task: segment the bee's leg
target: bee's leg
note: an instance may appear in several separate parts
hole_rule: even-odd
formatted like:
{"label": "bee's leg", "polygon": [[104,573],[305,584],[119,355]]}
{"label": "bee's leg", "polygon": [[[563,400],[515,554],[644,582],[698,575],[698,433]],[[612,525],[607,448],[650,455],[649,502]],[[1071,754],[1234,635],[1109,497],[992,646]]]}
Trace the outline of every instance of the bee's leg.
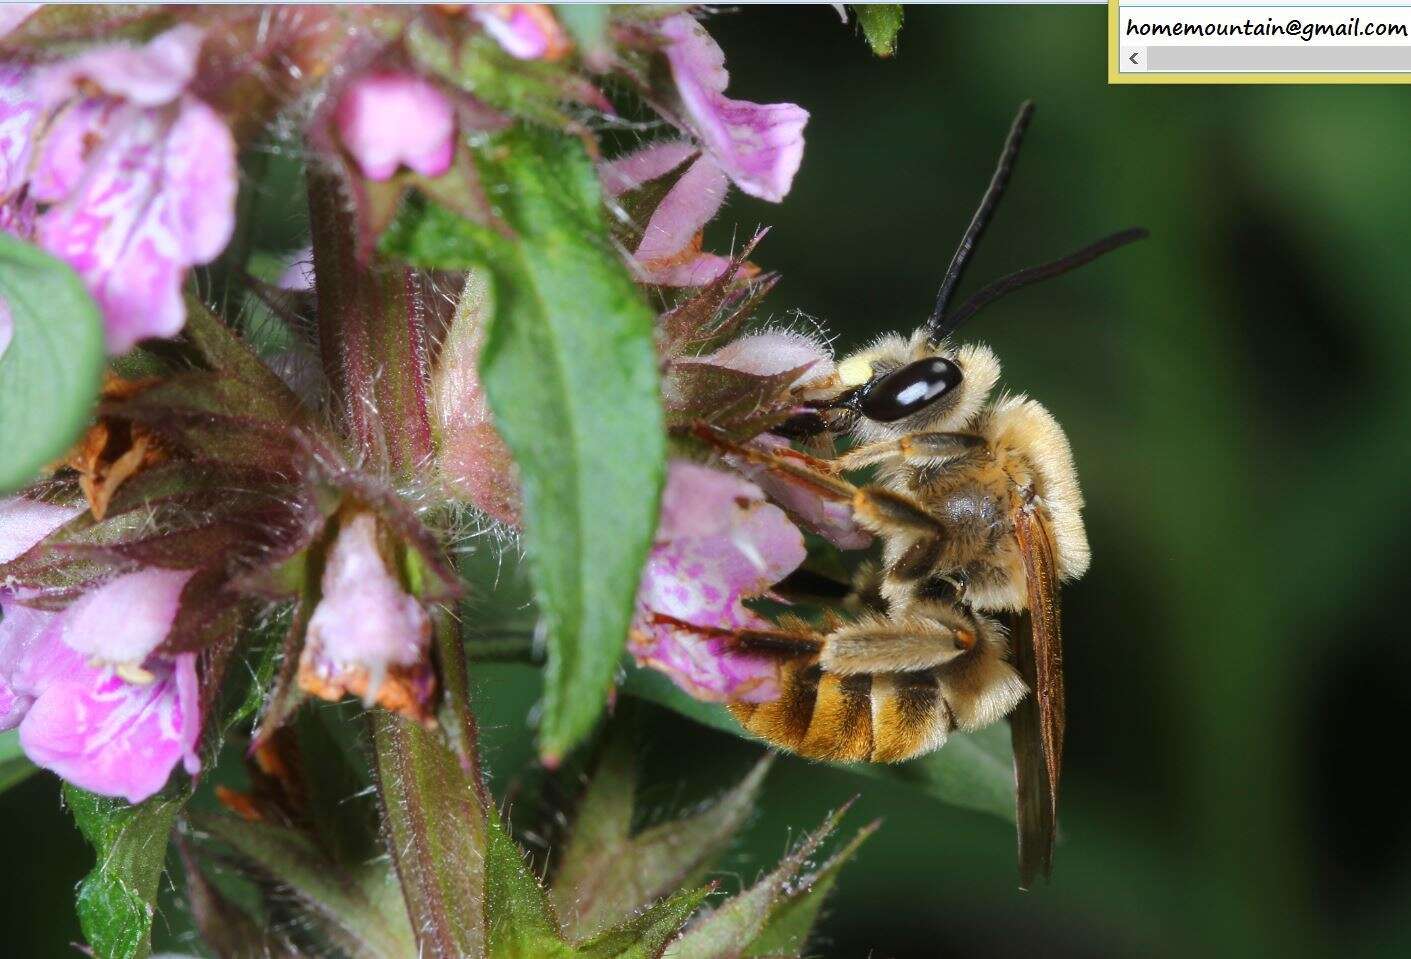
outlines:
{"label": "bee's leg", "polygon": [[834,458],[830,464],[838,469],[850,470],[898,459],[916,465],[946,465],[986,447],[988,441],[978,434],[955,432],[923,432],[904,436],[897,440],[876,442],[857,447]]}
{"label": "bee's leg", "polygon": [[812,465],[817,462],[800,454],[784,455],[736,443],[717,428],[705,423],[698,423],[692,428],[695,435],[724,451],[807,485],[820,495],[841,502],[851,502],[854,516],[861,525],[875,532],[893,531],[899,528],[936,536],[945,533],[945,521],[925,510],[913,497],[875,485],[861,487]]}
{"label": "bee's leg", "polygon": [[828,635],[819,657],[819,663],[826,671],[843,674],[912,672],[929,669],[947,664],[968,652],[976,642],[976,632],[958,623],[950,625],[929,619],[915,618],[898,622],[879,620],[854,622],[838,628]]}
{"label": "bee's leg", "polygon": [[651,616],[653,622],[705,636],[725,638],[729,646],[739,651],[787,659],[815,657],[825,643],[826,635],[796,617],[788,617],[777,627],[726,629],[695,624],[661,613],[656,613]]}
{"label": "bee's leg", "polygon": [[793,451],[783,453],[770,451],[737,443],[716,427],[703,423],[696,423],[691,430],[695,435],[725,453],[766,468],[775,473],[808,487],[825,498],[843,502],[851,500],[859,488],[845,479],[832,475],[831,461],[823,460]]}
{"label": "bee's leg", "polygon": [[799,568],[772,587],[771,593],[791,603],[807,603],[817,605],[840,606],[846,610],[886,613],[889,606],[881,590],[883,574],[879,566],[871,561],[866,561],[858,566],[849,580],[829,576],[805,567]]}

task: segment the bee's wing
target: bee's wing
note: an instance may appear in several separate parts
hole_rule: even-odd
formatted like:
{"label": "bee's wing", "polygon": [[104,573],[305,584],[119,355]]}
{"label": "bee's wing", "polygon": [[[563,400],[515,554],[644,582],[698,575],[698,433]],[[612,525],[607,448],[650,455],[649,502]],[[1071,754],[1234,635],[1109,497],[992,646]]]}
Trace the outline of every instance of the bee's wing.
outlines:
{"label": "bee's wing", "polygon": [[1012,520],[1027,579],[1028,610],[1015,619],[1012,637],[1015,665],[1034,694],[1023,701],[1012,716],[1011,727],[1015,761],[1021,883],[1026,888],[1037,874],[1050,875],[1057,821],[1057,802],[1066,714],[1056,564],[1051,534],[1040,512],[1021,507]]}

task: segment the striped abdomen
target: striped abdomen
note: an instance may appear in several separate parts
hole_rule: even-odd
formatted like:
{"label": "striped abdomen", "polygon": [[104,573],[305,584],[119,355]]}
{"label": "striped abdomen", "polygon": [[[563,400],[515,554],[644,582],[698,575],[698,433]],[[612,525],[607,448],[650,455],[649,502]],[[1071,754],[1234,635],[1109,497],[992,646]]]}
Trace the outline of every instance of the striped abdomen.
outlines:
{"label": "striped abdomen", "polygon": [[815,662],[797,661],[783,664],[779,681],[781,696],[767,703],[732,703],[729,710],[744,727],[773,744],[810,758],[844,761],[898,762],[940,747],[956,724],[953,714],[942,693],[939,669],[891,673],[842,675],[823,671]]}

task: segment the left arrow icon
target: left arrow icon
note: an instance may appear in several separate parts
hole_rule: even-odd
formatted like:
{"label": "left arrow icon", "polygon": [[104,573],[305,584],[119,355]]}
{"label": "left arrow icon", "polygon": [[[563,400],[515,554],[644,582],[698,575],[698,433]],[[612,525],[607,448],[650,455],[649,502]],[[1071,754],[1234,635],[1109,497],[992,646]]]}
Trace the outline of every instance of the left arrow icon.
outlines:
{"label": "left arrow icon", "polygon": [[1138,56],[1137,52],[1132,52],[1129,57],[1129,62],[1134,65],[1138,65],[1137,56]]}

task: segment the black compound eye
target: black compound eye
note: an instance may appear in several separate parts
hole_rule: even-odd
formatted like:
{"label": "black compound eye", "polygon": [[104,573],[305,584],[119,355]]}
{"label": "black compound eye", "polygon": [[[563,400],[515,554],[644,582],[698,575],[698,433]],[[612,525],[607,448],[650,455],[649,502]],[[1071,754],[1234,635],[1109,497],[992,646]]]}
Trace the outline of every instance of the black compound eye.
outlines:
{"label": "black compound eye", "polygon": [[916,413],[946,395],[961,383],[963,376],[959,366],[944,357],[933,357],[909,364],[884,376],[868,385],[860,396],[857,407],[858,411],[869,419],[880,422],[892,422]]}

